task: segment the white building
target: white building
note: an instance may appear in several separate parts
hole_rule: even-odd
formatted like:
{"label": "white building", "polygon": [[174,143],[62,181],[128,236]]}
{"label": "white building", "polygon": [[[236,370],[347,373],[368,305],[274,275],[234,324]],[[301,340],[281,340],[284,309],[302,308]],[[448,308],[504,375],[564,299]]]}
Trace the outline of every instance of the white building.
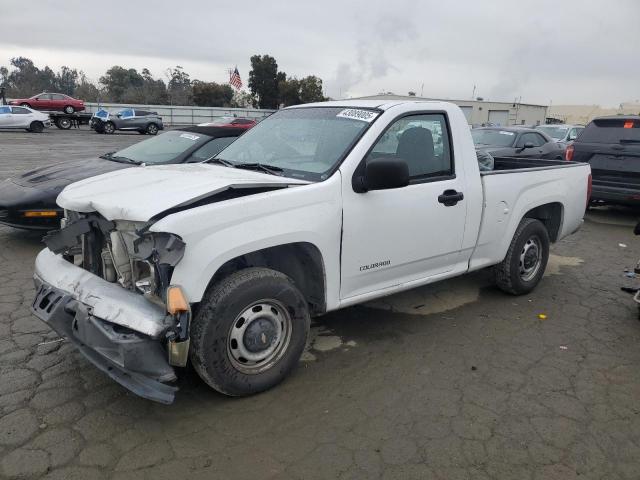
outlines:
{"label": "white building", "polygon": [[388,100],[434,100],[445,101],[457,104],[463,111],[469,124],[475,126],[490,124],[502,126],[517,125],[536,125],[545,124],[548,106],[509,102],[500,102],[477,100],[465,100],[439,99],[388,94],[372,96],[360,97],[357,99]]}

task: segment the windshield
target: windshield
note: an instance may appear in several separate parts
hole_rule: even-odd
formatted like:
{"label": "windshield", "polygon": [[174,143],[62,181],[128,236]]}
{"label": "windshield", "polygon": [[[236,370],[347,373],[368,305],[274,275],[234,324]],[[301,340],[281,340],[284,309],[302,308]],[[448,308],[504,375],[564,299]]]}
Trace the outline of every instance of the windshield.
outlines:
{"label": "windshield", "polygon": [[569,129],[568,127],[552,126],[536,127],[540,130],[553,138],[557,140],[564,139],[566,136]]}
{"label": "windshield", "polygon": [[515,132],[506,131],[494,129],[476,129],[471,131],[474,145],[504,146],[504,147],[512,145],[515,138]]}
{"label": "windshield", "polygon": [[219,154],[217,158],[236,164],[249,163],[257,163],[282,169],[284,176],[301,178],[313,181],[323,181],[379,114],[379,111],[336,107],[311,107],[282,110],[272,115],[251,129]]}
{"label": "windshield", "polygon": [[123,157],[130,160],[147,164],[154,164],[167,163],[173,161],[179,156],[192,148],[203,144],[210,140],[209,136],[176,130],[174,130],[138,143],[114,153],[112,157]]}

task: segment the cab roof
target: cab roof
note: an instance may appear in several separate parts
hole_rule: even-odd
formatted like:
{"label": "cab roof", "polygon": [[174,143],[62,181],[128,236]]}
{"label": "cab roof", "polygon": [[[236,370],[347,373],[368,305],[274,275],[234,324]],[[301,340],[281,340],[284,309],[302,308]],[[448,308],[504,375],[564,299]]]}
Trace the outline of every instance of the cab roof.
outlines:
{"label": "cab roof", "polygon": [[383,111],[395,106],[399,105],[418,104],[422,105],[427,104],[432,108],[443,108],[444,106],[455,105],[449,102],[422,100],[363,100],[356,99],[352,100],[338,100],[297,105],[286,108],[323,107],[334,107],[378,109]]}

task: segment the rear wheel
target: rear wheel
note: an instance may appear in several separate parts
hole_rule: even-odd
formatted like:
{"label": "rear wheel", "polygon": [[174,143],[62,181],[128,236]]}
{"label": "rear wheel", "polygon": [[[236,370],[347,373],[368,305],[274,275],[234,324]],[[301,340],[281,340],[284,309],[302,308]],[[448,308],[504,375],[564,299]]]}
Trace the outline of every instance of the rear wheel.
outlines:
{"label": "rear wheel", "polygon": [[148,124],[146,129],[146,133],[150,135],[156,135],[158,132],[158,127],[156,124],[152,123]]}
{"label": "rear wheel", "polygon": [[29,131],[36,133],[41,133],[44,129],[44,124],[39,121],[35,121],[30,124]]}
{"label": "rear wheel", "polygon": [[309,329],[310,319],[306,300],[289,277],[279,272],[264,268],[249,268],[237,272],[222,280],[207,292],[192,323],[190,356],[196,371],[207,384],[221,393],[232,396],[242,396],[261,392],[278,384],[295,368],[305,347]]}
{"label": "rear wheel", "polygon": [[105,122],[103,127],[102,129],[105,134],[113,134],[115,131],[115,125],[112,123],[114,122],[107,121],[109,122]]}
{"label": "rear wheel", "polygon": [[25,102],[26,103],[22,103],[21,106],[24,107],[31,108],[30,104],[29,104]]}
{"label": "rear wheel", "polygon": [[550,242],[548,232],[544,224],[537,219],[523,218],[515,233],[505,258],[502,262],[494,267],[496,284],[501,290],[514,295],[520,295],[528,293],[536,287],[544,273],[549,255],[549,246]]}
{"label": "rear wheel", "polygon": [[58,118],[56,121],[56,126],[61,129],[66,130],[70,129],[72,125],[71,119],[63,117],[62,118]]}
{"label": "rear wheel", "polygon": [[72,114],[75,112],[75,108],[73,106],[69,105],[68,105],[64,107],[63,111],[68,114]]}

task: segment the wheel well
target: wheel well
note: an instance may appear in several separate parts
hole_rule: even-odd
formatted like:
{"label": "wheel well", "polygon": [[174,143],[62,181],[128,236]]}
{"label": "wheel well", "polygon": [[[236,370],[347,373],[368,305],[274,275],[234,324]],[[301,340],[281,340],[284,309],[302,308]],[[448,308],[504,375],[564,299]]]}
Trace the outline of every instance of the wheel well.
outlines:
{"label": "wheel well", "polygon": [[208,288],[235,272],[242,269],[252,267],[262,267],[276,270],[290,277],[306,299],[310,307],[310,314],[315,315],[326,312],[325,277],[324,266],[321,253],[315,245],[305,242],[300,242],[271,247],[239,256],[224,263],[216,272],[209,283]]}
{"label": "wheel well", "polygon": [[540,220],[546,227],[551,241],[554,242],[558,239],[563,216],[563,207],[561,203],[554,202],[554,203],[545,204],[534,208],[527,212],[524,216],[524,218],[532,218]]}

